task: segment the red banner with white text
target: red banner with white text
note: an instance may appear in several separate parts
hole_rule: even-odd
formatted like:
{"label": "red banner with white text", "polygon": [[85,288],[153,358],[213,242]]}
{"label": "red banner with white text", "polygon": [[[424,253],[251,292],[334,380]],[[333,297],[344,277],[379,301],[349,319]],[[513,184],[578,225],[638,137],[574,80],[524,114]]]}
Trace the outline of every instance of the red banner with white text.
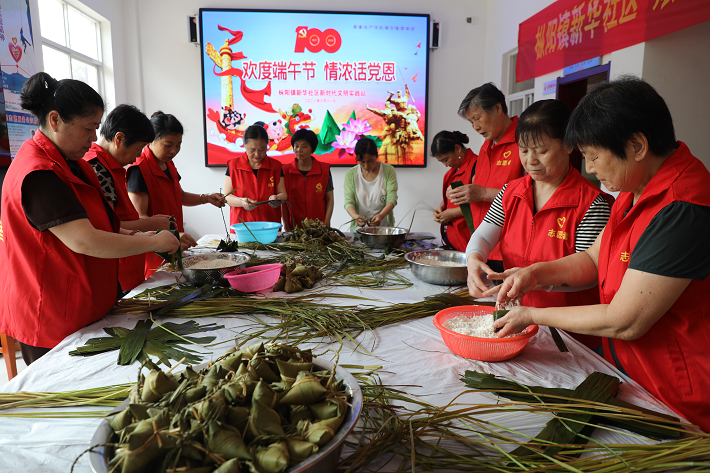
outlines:
{"label": "red banner with white text", "polygon": [[516,67],[517,81],[527,80],[574,64],[646,41],[710,20],[710,0],[559,0],[519,25],[518,51]]}

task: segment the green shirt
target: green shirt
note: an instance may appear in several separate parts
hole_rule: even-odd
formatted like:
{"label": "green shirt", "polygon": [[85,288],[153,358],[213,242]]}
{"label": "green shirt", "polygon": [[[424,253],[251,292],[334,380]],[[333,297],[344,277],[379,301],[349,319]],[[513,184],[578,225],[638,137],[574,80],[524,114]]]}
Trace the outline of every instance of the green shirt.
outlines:
{"label": "green shirt", "polygon": [[[358,214],[359,212],[358,198],[356,194],[356,178],[359,164],[347,171],[344,182],[344,207],[347,211],[348,207],[353,207]],[[394,167],[388,164],[380,162],[380,164],[383,168],[383,178],[385,185],[386,200],[383,207],[391,202],[395,207],[397,203],[397,195],[398,187],[396,173]],[[393,212],[390,212],[383,222],[384,226],[394,226],[395,222]],[[355,232],[357,225],[354,220],[351,224],[350,231]]]}

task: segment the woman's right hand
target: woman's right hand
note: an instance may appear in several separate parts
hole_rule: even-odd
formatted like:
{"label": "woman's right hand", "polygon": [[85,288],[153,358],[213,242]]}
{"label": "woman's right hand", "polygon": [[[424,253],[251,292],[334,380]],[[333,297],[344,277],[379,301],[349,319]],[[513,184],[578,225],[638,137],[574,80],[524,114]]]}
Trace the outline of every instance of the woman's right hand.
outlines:
{"label": "woman's right hand", "polygon": [[171,217],[164,215],[157,215],[150,217],[146,217],[145,219],[150,226],[151,229],[162,230],[170,230],[170,226],[171,224],[169,218]]}
{"label": "woman's right hand", "polygon": [[479,298],[484,297],[484,293],[488,291],[489,287],[480,275],[485,274],[492,274],[494,273],[488,265],[482,261],[481,256],[477,253],[473,253],[468,257],[467,264],[468,272],[467,283],[470,295],[475,298]]}
{"label": "woman's right hand", "polygon": [[197,245],[197,243],[195,239],[189,234],[185,233],[180,233],[180,242],[182,251],[184,251],[191,247],[193,247]]}
{"label": "woman's right hand", "polygon": [[518,270],[504,280],[503,284],[495,287],[484,292],[482,296],[486,297],[491,296],[498,291],[497,303],[502,306],[507,304],[514,299],[520,299],[524,295],[534,290],[538,287],[539,281],[535,269],[535,265],[532,265]]}
{"label": "woman's right hand", "polygon": [[167,231],[163,231],[158,233],[150,232],[154,234],[150,237],[154,239],[155,247],[153,251],[160,253],[165,253],[172,254],[176,252],[180,246],[180,242],[171,232]]}
{"label": "woman's right hand", "polygon": [[360,215],[359,214],[356,218],[356,222],[357,226],[362,227],[366,226],[367,224],[367,219],[364,217]]}

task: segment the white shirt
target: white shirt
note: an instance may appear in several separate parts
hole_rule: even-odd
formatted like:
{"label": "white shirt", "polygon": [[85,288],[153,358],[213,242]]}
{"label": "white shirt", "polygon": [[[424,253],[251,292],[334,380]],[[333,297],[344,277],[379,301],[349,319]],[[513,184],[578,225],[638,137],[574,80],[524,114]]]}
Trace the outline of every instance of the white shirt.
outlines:
{"label": "white shirt", "polygon": [[358,201],[358,206],[359,214],[369,219],[378,214],[386,206],[386,187],[383,175],[383,167],[380,163],[378,174],[372,182],[368,182],[364,177],[362,173],[362,168],[358,164],[355,182],[355,189]]}

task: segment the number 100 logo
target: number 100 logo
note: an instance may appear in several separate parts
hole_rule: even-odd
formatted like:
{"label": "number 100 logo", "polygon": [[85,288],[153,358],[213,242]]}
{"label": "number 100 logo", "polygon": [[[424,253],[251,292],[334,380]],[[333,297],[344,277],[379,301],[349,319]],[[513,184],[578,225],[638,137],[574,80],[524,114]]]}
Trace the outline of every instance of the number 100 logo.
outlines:
{"label": "number 100 logo", "polygon": [[309,28],[304,26],[300,26],[296,30],[297,35],[296,39],[295,48],[295,53],[303,53],[305,49],[313,53],[317,53],[323,50],[329,53],[334,53],[340,49],[342,42],[341,37],[335,29],[327,29],[322,32],[316,28]]}

